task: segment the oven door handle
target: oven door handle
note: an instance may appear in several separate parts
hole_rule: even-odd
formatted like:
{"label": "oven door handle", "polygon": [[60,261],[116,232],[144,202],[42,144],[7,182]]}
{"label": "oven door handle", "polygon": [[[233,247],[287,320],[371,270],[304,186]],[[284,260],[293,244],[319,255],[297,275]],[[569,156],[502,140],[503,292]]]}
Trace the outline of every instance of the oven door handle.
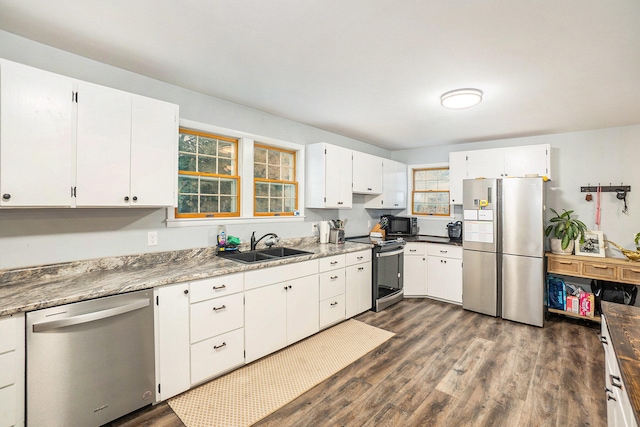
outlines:
{"label": "oven door handle", "polygon": [[376,257],[385,257],[392,256],[396,255],[401,254],[404,252],[404,249],[397,249],[399,250],[395,250],[386,252],[380,252],[376,253]]}
{"label": "oven door handle", "polygon": [[35,323],[33,325],[33,332],[43,332],[49,330],[90,322],[115,316],[139,309],[150,305],[149,299],[139,300],[129,304],[125,305],[79,315],[61,319]]}

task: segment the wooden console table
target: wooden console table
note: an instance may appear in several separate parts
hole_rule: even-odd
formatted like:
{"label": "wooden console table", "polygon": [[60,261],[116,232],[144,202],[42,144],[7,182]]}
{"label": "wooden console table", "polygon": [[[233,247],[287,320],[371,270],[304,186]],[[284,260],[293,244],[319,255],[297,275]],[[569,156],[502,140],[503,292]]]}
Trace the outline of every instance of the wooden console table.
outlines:
{"label": "wooden console table", "polygon": [[[560,255],[547,253],[547,272],[552,273],[590,279],[604,280],[629,284],[640,285],[640,262],[629,261],[621,258],[604,258],[570,255]],[[599,315],[592,318],[579,315],[561,310],[548,308],[549,312],[556,313],[572,317],[596,321],[600,322]]]}

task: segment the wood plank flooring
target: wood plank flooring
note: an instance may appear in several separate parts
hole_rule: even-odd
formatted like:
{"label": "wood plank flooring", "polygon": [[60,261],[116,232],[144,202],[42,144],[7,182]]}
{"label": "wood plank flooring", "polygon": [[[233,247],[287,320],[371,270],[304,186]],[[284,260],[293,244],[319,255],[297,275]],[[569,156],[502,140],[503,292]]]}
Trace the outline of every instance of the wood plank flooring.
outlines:
{"label": "wood plank flooring", "polygon": [[[541,329],[465,311],[461,307],[427,299],[407,299],[379,313],[366,312],[355,319],[397,333],[391,340],[259,422],[256,426],[534,426],[606,426],[606,407],[604,389],[604,353],[598,338],[599,327],[553,315]],[[151,426],[166,427],[183,427],[182,423],[165,402],[153,407],[148,407],[111,423],[111,427]]]}

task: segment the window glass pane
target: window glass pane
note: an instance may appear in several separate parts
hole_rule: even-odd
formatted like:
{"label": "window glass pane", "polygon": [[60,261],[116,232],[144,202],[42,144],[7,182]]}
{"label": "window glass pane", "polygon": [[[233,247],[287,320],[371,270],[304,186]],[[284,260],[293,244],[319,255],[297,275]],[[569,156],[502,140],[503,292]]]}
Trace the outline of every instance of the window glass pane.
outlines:
{"label": "window glass pane", "polygon": [[283,185],[281,184],[271,184],[271,191],[270,196],[273,197],[282,197],[283,193]]}
{"label": "window glass pane", "polygon": [[282,167],[281,170],[281,180],[286,181],[292,181],[294,180],[293,175],[293,169],[288,167]]}
{"label": "window glass pane", "polygon": [[279,198],[270,198],[269,201],[270,205],[269,208],[269,212],[282,212],[282,205],[283,199]]}
{"label": "window glass pane", "polygon": [[181,175],[179,178],[179,193],[193,193],[197,194],[198,190],[198,178],[196,177]]}
{"label": "window glass pane", "polygon": [[289,198],[285,198],[284,201],[284,212],[293,212],[295,209],[295,199]]}
{"label": "window glass pane", "polygon": [[235,148],[235,144],[233,143],[228,142],[220,140],[218,142],[218,156],[222,158],[227,158],[231,159],[236,157]]}
{"label": "window glass pane", "polygon": [[226,213],[231,212],[235,212],[237,209],[237,203],[236,205],[237,198],[233,197],[221,196],[220,199],[220,212],[224,212]]}
{"label": "window glass pane", "polygon": [[284,197],[293,198],[295,198],[296,194],[296,186],[291,184],[288,184],[283,186],[284,193]]}
{"label": "window glass pane", "polygon": [[234,162],[230,159],[226,159],[220,158],[218,160],[218,174],[229,175],[235,175],[235,171],[233,169]]}
{"label": "window glass pane", "polygon": [[262,179],[266,178],[266,165],[262,164],[255,164],[254,167],[254,177],[257,178],[262,178]]}
{"label": "window glass pane", "polygon": [[261,196],[265,197],[269,195],[269,184],[267,183],[262,183],[259,182],[255,183],[255,192],[256,196]]}
{"label": "window glass pane", "polygon": [[179,170],[186,171],[191,171],[195,172],[196,170],[196,156],[194,155],[189,154],[179,153]]}
{"label": "window glass pane", "polygon": [[215,213],[220,212],[218,202],[218,196],[200,196],[200,212],[203,213],[207,212],[211,213],[211,212]]}
{"label": "window glass pane", "polygon": [[275,180],[280,180],[280,168],[277,166],[273,166],[269,165],[268,168],[268,179]]}
{"label": "window glass pane", "polygon": [[215,178],[208,178],[202,177],[200,183],[200,194],[206,194],[215,195],[219,194],[218,186],[219,180]]}
{"label": "window glass pane", "polygon": [[268,198],[261,197],[257,197],[255,201],[255,211],[259,213],[265,213],[269,212],[268,208],[269,204],[268,202]]}
{"label": "window glass pane", "polygon": [[189,152],[192,153],[196,153],[197,141],[197,136],[189,134],[185,134],[179,133],[179,151]]}
{"label": "window glass pane", "polygon": [[183,213],[198,213],[198,195],[179,195],[178,200],[178,212]]}
{"label": "window glass pane", "polygon": [[284,166],[292,166],[294,165],[293,154],[291,153],[282,152],[280,156],[281,158],[281,164]]}
{"label": "window glass pane", "polygon": [[199,154],[203,154],[213,156],[217,155],[217,140],[201,136],[199,138]]}
{"label": "window glass pane", "polygon": [[268,150],[268,164],[271,165],[280,165],[280,152],[275,150]]}
{"label": "window glass pane", "polygon": [[254,147],[254,162],[257,163],[262,163],[266,164],[267,152],[267,150],[263,148],[258,147]]}
{"label": "window glass pane", "polygon": [[219,180],[220,184],[220,194],[229,195],[237,195],[236,185],[236,181],[235,180],[225,179],[221,179]]}
{"label": "window glass pane", "polygon": [[216,172],[216,158],[212,157],[199,156],[198,161],[198,171],[204,173],[210,173],[215,174]]}

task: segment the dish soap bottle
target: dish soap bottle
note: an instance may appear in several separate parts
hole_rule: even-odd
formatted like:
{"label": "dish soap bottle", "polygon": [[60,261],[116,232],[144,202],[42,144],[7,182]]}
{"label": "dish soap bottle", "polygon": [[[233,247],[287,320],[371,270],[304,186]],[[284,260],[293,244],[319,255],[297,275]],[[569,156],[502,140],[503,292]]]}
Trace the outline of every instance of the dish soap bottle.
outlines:
{"label": "dish soap bottle", "polygon": [[223,225],[219,225],[218,228],[218,246],[222,248],[226,247],[226,238],[227,240],[226,233],[226,227]]}

